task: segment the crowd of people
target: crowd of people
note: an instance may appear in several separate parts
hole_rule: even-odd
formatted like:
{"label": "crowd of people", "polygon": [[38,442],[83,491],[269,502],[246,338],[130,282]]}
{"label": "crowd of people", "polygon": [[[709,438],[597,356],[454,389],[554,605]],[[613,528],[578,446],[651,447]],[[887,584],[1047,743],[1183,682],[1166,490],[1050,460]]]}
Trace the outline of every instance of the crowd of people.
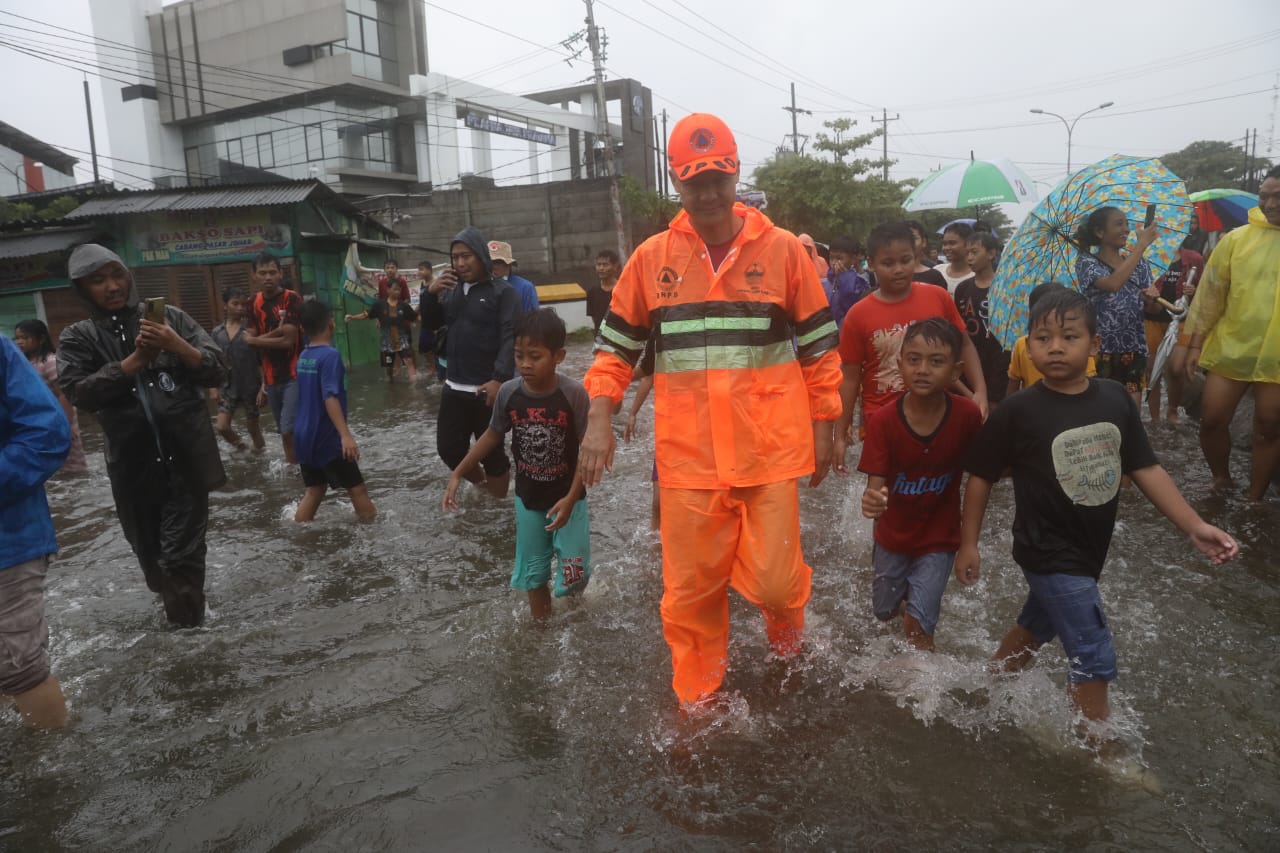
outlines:
{"label": "crowd of people", "polygon": [[[740,168],[733,132],[716,116],[695,113],[675,124],[666,151],[682,209],[666,230],[644,242],[625,262],[613,250],[600,251],[587,308],[596,330],[594,360],[581,381],[564,374],[566,324],[513,269],[511,247],[468,226],[451,241],[448,268],[420,265],[417,303],[394,261],[385,265],[374,304],[344,321],[376,320],[387,377],[413,362],[412,322],[441,382],[437,454],[451,474],[441,504],[453,510],[464,479],[497,500],[508,497],[514,467],[516,556],[510,586],[525,592],[536,620],[552,614],[553,598],[580,594],[591,577],[589,497],[614,467],[615,419],[629,387],[640,381],[622,434],[630,441],[643,400],[654,398],[654,515],[662,540],[662,627],[671,654],[673,691],[686,708],[715,701],[728,667],[730,587],[762,612],[769,644],[783,660],[801,652],[811,573],[801,548],[799,479],[817,489],[830,471],[848,477],[850,445],[861,444],[862,514],[873,519],[872,610],[881,621],[901,618],[906,642],[932,651],[948,579],[978,581],[983,516],[997,480],[1013,481],[1013,556],[1029,587],[1022,611],[994,653],[994,666],[1015,671],[1057,636],[1070,662],[1069,695],[1086,719],[1105,720],[1117,662],[1098,587],[1125,483],[1130,482],[1217,564],[1236,555],[1239,545],[1188,505],[1154,455],[1138,408],[1157,298],[1195,296],[1174,374],[1207,370],[1202,442],[1216,479],[1228,483],[1229,412],[1252,386],[1256,412],[1250,498],[1261,499],[1280,458],[1280,320],[1256,306],[1280,293],[1280,168],[1268,173],[1249,224],[1227,235],[1206,260],[1188,243],[1176,269],[1155,282],[1144,254],[1155,233],[1146,226],[1127,252],[1128,221],[1112,207],[1089,212],[1077,233],[1079,290],[1046,281],[1031,291],[1027,334],[1007,353],[990,329],[990,290],[1002,245],[991,231],[953,222],[941,236],[945,262],[924,264],[929,239],[917,222],[884,223],[861,241],[838,237],[824,254],[815,240],[777,228],[761,210],[734,203]],[[209,334],[176,306],[149,312],[121,258],[105,247],[87,243],[72,251],[68,270],[89,316],[64,330],[55,354],[44,325],[24,323],[16,334],[22,353],[4,341],[0,513],[8,536],[0,561],[0,631],[11,653],[0,664],[0,688],[35,726],[57,727],[66,719],[61,690],[49,669],[41,587],[55,542],[42,487],[79,441],[75,410],[96,415],[105,436],[107,470],[122,530],[172,625],[189,628],[203,621],[208,494],[226,481],[205,394],[216,389],[216,433],[234,448],[245,447],[231,421],[242,407],[253,447],[265,445],[257,410],[269,403],[287,460],[298,464],[304,488],[294,519],[310,522],[330,486],[346,490],[359,518],[377,515],[358,463],[331,307],[282,287],[280,261],[264,254],[252,264],[257,293],[225,292],[225,321]]]}

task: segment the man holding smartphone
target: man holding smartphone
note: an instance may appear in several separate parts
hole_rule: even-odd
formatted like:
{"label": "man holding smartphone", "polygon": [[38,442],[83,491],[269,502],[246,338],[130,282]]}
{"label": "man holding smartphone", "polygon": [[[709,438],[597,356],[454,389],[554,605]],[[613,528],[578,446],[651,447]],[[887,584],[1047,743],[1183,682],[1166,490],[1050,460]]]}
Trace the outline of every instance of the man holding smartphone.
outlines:
{"label": "man holding smartphone", "polygon": [[[437,445],[440,457],[452,471],[466,457],[473,439],[481,436],[489,426],[494,400],[502,382],[514,377],[514,324],[519,308],[518,295],[508,282],[493,275],[488,243],[480,230],[470,226],[459,233],[450,246],[451,267],[443,271],[428,287],[428,294],[441,302],[448,331],[446,339],[447,372],[439,411]],[[511,463],[500,445],[466,476],[471,483],[483,485],[495,497],[507,496]]]}
{"label": "man holding smartphone", "polygon": [[163,322],[147,318],[130,272],[116,253],[96,244],[82,244],[73,251],[68,262],[69,274],[90,315],[63,330],[58,349],[58,382],[76,408],[95,413],[106,437],[106,462],[116,508],[125,536],[139,561],[149,589],[161,596],[168,621],[176,627],[194,627],[203,621],[209,493],[226,480],[207,409],[205,389],[219,387],[227,377],[223,351],[188,314],[173,306],[160,307]]}

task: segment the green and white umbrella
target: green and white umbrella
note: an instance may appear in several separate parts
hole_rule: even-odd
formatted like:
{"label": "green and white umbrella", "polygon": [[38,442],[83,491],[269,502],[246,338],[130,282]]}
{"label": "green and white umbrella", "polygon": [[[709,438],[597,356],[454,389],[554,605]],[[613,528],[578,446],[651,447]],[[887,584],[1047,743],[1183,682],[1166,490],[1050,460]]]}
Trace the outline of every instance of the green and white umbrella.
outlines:
{"label": "green and white umbrella", "polygon": [[990,160],[975,160],[950,166],[931,174],[909,195],[903,206],[908,211],[919,211],[937,209],[961,209],[975,206],[1002,203],[1035,203],[1038,199],[1033,180],[1009,160],[1001,158]]}

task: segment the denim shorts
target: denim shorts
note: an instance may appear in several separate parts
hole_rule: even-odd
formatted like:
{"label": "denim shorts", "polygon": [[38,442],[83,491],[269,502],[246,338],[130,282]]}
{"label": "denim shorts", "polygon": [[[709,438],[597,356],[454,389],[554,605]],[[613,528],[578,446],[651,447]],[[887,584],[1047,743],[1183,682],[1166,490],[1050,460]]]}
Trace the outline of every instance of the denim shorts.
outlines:
{"label": "denim shorts", "polygon": [[291,381],[284,383],[266,386],[267,398],[277,426],[277,431],[283,435],[291,435],[294,431],[294,425],[298,404],[298,389],[296,381]]}
{"label": "denim shorts", "polygon": [[558,598],[579,592],[587,585],[591,572],[588,510],[585,497],[575,502],[567,525],[550,533],[545,528],[549,522],[544,511],[527,509],[518,495],[515,500],[516,508],[516,559],[510,583],[511,589],[532,590],[544,588],[554,575],[553,593]]}
{"label": "denim shorts", "polygon": [[1117,662],[1111,634],[1103,610],[1097,582],[1093,577],[1059,573],[1041,574],[1023,571],[1031,590],[1016,622],[1043,644],[1060,637],[1070,665],[1069,679],[1073,683],[1115,680],[1117,672]]}
{"label": "denim shorts", "polygon": [[934,634],[939,617],[942,597],[953,568],[956,552],[937,552],[919,556],[904,555],[889,550],[876,543],[872,549],[873,578],[872,595],[874,612],[877,618],[885,622],[895,617],[904,599],[907,603],[906,611],[920,624],[923,631],[930,636]]}

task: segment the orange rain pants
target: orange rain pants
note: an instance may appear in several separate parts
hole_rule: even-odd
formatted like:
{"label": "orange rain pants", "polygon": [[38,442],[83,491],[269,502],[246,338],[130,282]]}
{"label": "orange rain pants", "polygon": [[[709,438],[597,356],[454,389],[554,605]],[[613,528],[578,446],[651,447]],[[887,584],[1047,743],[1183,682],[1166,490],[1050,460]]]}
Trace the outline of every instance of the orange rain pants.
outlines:
{"label": "orange rain pants", "polygon": [[775,652],[785,657],[800,652],[806,604],[810,596],[811,570],[801,554],[797,483],[793,478],[776,483],[718,490],[661,488],[664,596],[661,605],[664,636],[672,652],[674,690],[681,702],[693,702],[719,689],[726,670],[729,629],[729,586],[763,611],[769,640]]}

